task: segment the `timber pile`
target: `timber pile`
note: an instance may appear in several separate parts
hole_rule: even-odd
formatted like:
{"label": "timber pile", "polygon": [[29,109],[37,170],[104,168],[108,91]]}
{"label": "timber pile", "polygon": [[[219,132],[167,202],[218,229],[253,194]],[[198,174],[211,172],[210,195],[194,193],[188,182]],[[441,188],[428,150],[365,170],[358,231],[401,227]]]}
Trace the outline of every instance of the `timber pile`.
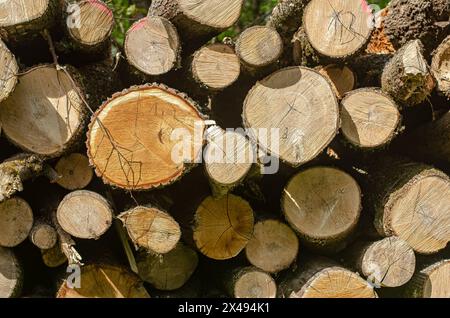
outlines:
{"label": "timber pile", "polygon": [[[393,0],[375,24],[373,11],[364,0],[281,0],[265,23],[247,28],[234,38],[218,41],[216,36],[238,22],[244,0],[153,0],[147,15],[134,22],[126,33],[123,47],[111,40],[115,13],[101,0],[81,0],[71,4],[57,0],[0,2],[0,130],[0,297],[198,297],[221,296],[253,298],[290,297],[450,297],[450,102],[450,71],[449,2],[444,0]],[[81,273],[79,286],[72,273]]]}

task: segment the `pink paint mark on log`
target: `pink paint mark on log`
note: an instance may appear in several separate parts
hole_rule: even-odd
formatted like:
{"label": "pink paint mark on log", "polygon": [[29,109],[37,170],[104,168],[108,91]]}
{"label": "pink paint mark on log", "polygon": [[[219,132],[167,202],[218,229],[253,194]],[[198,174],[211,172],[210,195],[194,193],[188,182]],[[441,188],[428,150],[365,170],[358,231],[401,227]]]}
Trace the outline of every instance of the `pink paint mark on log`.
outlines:
{"label": "pink paint mark on log", "polygon": [[101,1],[97,0],[87,0],[87,2],[98,8],[102,11],[111,16],[113,16],[113,12],[112,11],[106,4]]}
{"label": "pink paint mark on log", "polygon": [[147,17],[145,17],[141,19],[135,23],[131,26],[130,31],[133,31],[138,30],[144,27],[147,22]]}

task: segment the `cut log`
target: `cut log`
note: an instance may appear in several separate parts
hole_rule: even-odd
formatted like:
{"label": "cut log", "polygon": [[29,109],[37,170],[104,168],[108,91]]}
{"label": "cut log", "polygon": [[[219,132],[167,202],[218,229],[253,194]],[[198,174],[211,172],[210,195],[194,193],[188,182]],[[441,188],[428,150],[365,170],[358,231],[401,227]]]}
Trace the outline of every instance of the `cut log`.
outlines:
{"label": "cut log", "polygon": [[285,278],[280,284],[280,293],[282,297],[291,298],[377,298],[377,295],[372,286],[357,274],[337,265],[333,262],[326,259],[319,258],[310,260],[300,266],[292,273]]}
{"label": "cut log", "polygon": [[434,87],[434,81],[429,69],[428,65],[423,55],[423,44],[418,40],[413,40],[405,45],[395,53],[393,57],[386,65],[383,71],[381,81],[382,87],[385,92],[389,94],[401,105],[413,106],[422,102],[430,95]]}
{"label": "cut log", "polygon": [[26,151],[32,152],[49,157],[57,157],[74,147],[79,141],[84,132],[84,128],[87,117],[87,109],[83,102],[80,86],[76,81],[63,70],[57,70],[53,65],[41,65],[33,68],[19,77],[19,82],[15,90],[8,99],[2,102],[0,109],[0,115],[6,137],[13,143]]}
{"label": "cut log", "polygon": [[152,2],[149,12],[149,16],[155,15],[164,17],[172,21],[179,31],[183,44],[183,48],[189,52],[193,48],[199,47],[208,41],[213,37],[235,24],[240,16],[244,1],[242,0],[231,0],[227,1],[215,0],[158,0]]}
{"label": "cut log", "polygon": [[62,252],[60,244],[58,243],[53,247],[49,249],[45,250],[41,250],[41,252],[42,260],[47,267],[52,268],[56,268],[65,264],[68,260],[64,253]]}
{"label": "cut log", "polygon": [[319,64],[322,59],[316,52],[310,43],[303,27],[300,27],[297,32],[293,36],[292,41],[293,57],[293,61],[296,65],[303,66],[307,66],[311,67]]}
{"label": "cut log", "polygon": [[360,216],[361,206],[361,193],[359,185],[350,175],[338,169],[327,167],[314,167],[296,174],[285,187],[282,198],[282,210],[287,220],[300,235],[304,242],[311,247],[321,250],[333,252],[340,250],[346,245],[346,241],[355,229]]}
{"label": "cut log", "polygon": [[180,239],[181,235],[181,230],[179,225],[169,214],[158,209],[141,206],[139,206],[123,213],[119,217],[127,230],[129,236],[136,248],[144,248],[148,252],[156,254],[165,254],[173,250]]}
{"label": "cut log", "polygon": [[136,275],[121,267],[106,265],[91,264],[81,268],[80,283],[80,287],[74,286],[73,280],[63,282],[58,291],[56,297],[59,298],[150,298],[142,283]]}
{"label": "cut log", "polygon": [[44,29],[49,29],[56,24],[57,16],[60,12],[60,0],[35,0],[31,1],[27,0],[19,0],[17,1],[2,1],[0,4],[0,31],[1,35],[4,40],[16,42],[38,34]]}
{"label": "cut log", "polygon": [[336,95],[341,100],[345,94],[350,91],[354,89],[356,85],[356,76],[354,72],[347,66],[342,66],[331,64],[324,67],[320,66],[316,69],[320,72],[319,73],[323,75],[329,79],[333,85]]}
{"label": "cut log", "polygon": [[283,42],[281,36],[275,29],[265,26],[253,26],[243,31],[238,38],[236,42],[236,54],[238,55],[244,66],[251,74],[257,75],[266,73],[269,70],[273,70],[277,63],[283,52]]}
{"label": "cut log", "polygon": [[268,274],[254,267],[247,267],[243,268],[239,268],[232,271],[231,277],[226,280],[225,285],[228,291],[228,294],[233,298],[251,298],[255,299],[260,298],[275,298],[277,293],[277,287],[274,279]]}
{"label": "cut log", "polygon": [[374,149],[386,145],[395,137],[401,121],[401,116],[398,108],[395,102],[387,95],[378,89],[368,88],[363,88],[347,93],[341,103],[341,129],[344,136],[351,144],[357,147],[365,149]]}
{"label": "cut log", "polygon": [[331,0],[327,1],[319,0],[313,0],[305,7],[303,18],[303,27],[312,46],[318,53],[327,57],[339,59],[348,57],[356,53],[366,45],[370,37],[373,27],[373,18],[372,11],[365,0]]}
{"label": "cut log", "polygon": [[448,36],[439,46],[434,53],[432,61],[431,69],[437,83],[437,89],[450,100],[450,36]]}
{"label": "cut log", "polygon": [[279,221],[270,219],[259,222],[255,224],[253,236],[247,245],[245,250],[248,261],[256,267],[261,269],[266,272],[273,273],[277,273],[290,267],[297,257],[299,249],[299,242],[296,235],[289,226]]}
{"label": "cut log", "polygon": [[450,298],[450,287],[449,283],[450,275],[450,260],[446,259],[430,265],[416,272],[416,273],[411,280],[406,289],[406,297],[423,298]]}
{"label": "cut log", "polygon": [[240,64],[239,59],[236,55],[233,48],[225,44],[216,43],[207,45],[196,51],[192,59],[191,70],[193,77],[197,83],[206,88],[213,91],[220,91],[232,85],[238,78],[240,74]]}
{"label": "cut log", "polygon": [[394,55],[392,54],[364,54],[357,56],[350,61],[349,62],[351,68],[356,74],[358,82],[358,87],[381,87],[381,79],[384,68]]}
{"label": "cut log", "polygon": [[91,181],[93,176],[93,171],[89,164],[89,159],[84,155],[78,153],[74,153],[60,159],[54,168],[60,177],[57,182],[60,186],[68,190],[77,190],[85,188]]}
{"label": "cut log", "polygon": [[130,190],[143,190],[170,184],[180,178],[191,166],[186,163],[193,163],[201,152],[205,123],[194,102],[185,95],[160,84],[154,84],[131,88],[116,94],[109,100],[104,103],[94,116],[90,125],[87,144],[90,161],[99,177],[107,184]]}
{"label": "cut log", "polygon": [[97,239],[105,233],[110,227],[112,223],[113,212],[107,200],[98,194],[90,191],[83,190],[79,190],[70,193],[64,197],[57,209],[57,221],[64,231],[76,238],[89,239]]}
{"label": "cut log", "polygon": [[40,220],[41,221],[35,221],[33,226],[29,235],[30,241],[37,247],[44,250],[53,248],[56,244],[58,240],[57,232],[54,227]]}
{"label": "cut log", "polygon": [[209,179],[213,195],[218,198],[224,196],[241,183],[250,171],[255,160],[255,152],[252,145],[243,135],[233,131],[225,131],[219,127],[215,126],[208,129],[208,144],[204,151],[205,170]]}
{"label": "cut log", "polygon": [[6,99],[14,90],[16,86],[17,82],[17,75],[19,71],[19,68],[15,57],[10,51],[4,43],[0,39],[0,88],[1,86],[0,95],[0,102]]}
{"label": "cut log", "polygon": [[82,52],[95,53],[103,51],[109,48],[110,44],[110,38],[114,25],[114,19],[112,10],[102,1],[98,0],[82,0],[77,3],[75,7],[73,3],[66,2],[65,11],[67,15],[65,18],[64,24],[66,31],[71,43],[75,46],[76,49]]}
{"label": "cut log", "polygon": [[197,247],[203,254],[210,258],[218,260],[223,260],[232,258],[239,254],[245,247],[252,236],[254,224],[254,218],[253,211],[248,202],[237,196],[229,194],[217,200],[212,197],[207,197],[200,205],[197,209],[195,216],[194,235],[194,240]]}
{"label": "cut log", "polygon": [[137,260],[137,264],[139,271],[139,275],[144,281],[149,283],[157,289],[166,291],[175,290],[182,287],[190,278],[196,269],[198,264],[198,256],[196,252],[182,243],[179,243],[176,248],[166,254],[159,255],[144,253],[140,254]]}
{"label": "cut log", "polygon": [[23,199],[18,197],[14,197],[0,203],[0,228],[2,229],[0,232],[0,246],[5,247],[14,247],[20,244],[28,237],[33,225],[33,213],[31,208],[27,202]]}
{"label": "cut log", "polygon": [[365,52],[369,54],[388,54],[393,53],[396,51],[391,42],[387,36],[385,31],[384,20],[387,15],[388,9],[387,8],[375,13],[375,24],[376,28],[372,33],[370,40]]}
{"label": "cut log", "polygon": [[417,0],[392,0],[389,4],[387,15],[384,20],[386,34],[394,45],[394,47],[399,48],[412,40],[418,39],[425,45],[428,53],[432,51],[448,33],[449,21],[450,3],[446,0],[431,0],[427,1]]}
{"label": "cut log", "polygon": [[44,162],[41,157],[34,155],[20,154],[9,159],[0,164],[0,202],[1,202],[12,197],[15,193],[23,191],[23,183],[27,180],[40,175],[45,172]]}
{"label": "cut log", "polygon": [[156,76],[164,74],[180,66],[181,50],[181,46],[177,30],[169,20],[161,17],[149,16],[142,19],[133,24],[127,32],[124,45],[125,54],[129,63],[138,70],[146,75],[152,76]]}
{"label": "cut log", "polygon": [[379,234],[383,236],[397,236],[406,241],[417,253],[426,254],[435,253],[444,248],[450,240],[450,220],[448,216],[448,210],[450,206],[450,178],[442,172],[425,165],[401,159],[387,157],[371,171],[369,169],[371,191],[367,192],[368,205],[373,207],[376,213],[374,223]]}
{"label": "cut log", "polygon": [[296,167],[313,159],[326,147],[337,134],[339,123],[339,114],[337,100],[330,83],[324,76],[313,70],[301,67],[289,67],[276,72],[256,84],[250,91],[245,99],[243,111],[243,120],[245,127],[249,129],[250,136],[261,148],[291,165]]}
{"label": "cut log", "polygon": [[21,291],[22,283],[22,270],[20,265],[12,249],[0,247],[0,298],[11,298],[19,296]]}
{"label": "cut log", "polygon": [[398,287],[407,283],[413,275],[415,270],[416,261],[414,252],[410,246],[403,240],[397,237],[394,236],[373,242],[358,242],[347,251],[348,255],[346,261],[350,266],[356,270],[372,284],[378,287]]}

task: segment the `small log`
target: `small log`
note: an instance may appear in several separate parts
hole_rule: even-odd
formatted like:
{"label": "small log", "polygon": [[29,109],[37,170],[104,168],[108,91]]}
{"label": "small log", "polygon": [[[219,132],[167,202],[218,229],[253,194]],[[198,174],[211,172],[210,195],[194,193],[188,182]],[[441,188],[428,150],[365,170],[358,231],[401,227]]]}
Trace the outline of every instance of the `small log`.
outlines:
{"label": "small log", "polygon": [[250,298],[254,299],[261,298],[275,298],[277,293],[277,288],[275,280],[268,274],[254,267],[246,267],[242,268],[238,268],[232,271],[229,276],[231,276],[224,282],[229,295],[233,298]]}
{"label": "small log", "polygon": [[313,248],[329,252],[336,252],[345,247],[348,239],[354,231],[359,220],[361,208],[361,190],[356,181],[348,174],[338,169],[327,167],[315,167],[303,171],[295,175],[284,188],[282,199],[282,210],[288,222],[300,235],[305,244]]}
{"label": "small log", "polygon": [[205,170],[210,182],[210,184],[214,197],[218,198],[224,196],[241,183],[249,173],[255,161],[255,154],[251,143],[242,135],[237,132],[231,131],[225,131],[219,127],[215,126],[209,128],[207,132],[208,136],[208,144],[204,151]]}
{"label": "small log", "polygon": [[30,38],[39,34],[43,29],[49,29],[55,25],[61,9],[59,0],[35,0],[31,1],[25,0],[19,0],[17,1],[3,1],[0,5],[0,33],[3,39],[9,42],[19,42]]}
{"label": "small log", "polygon": [[64,10],[66,14],[64,21],[64,25],[67,36],[70,40],[70,44],[78,51],[89,54],[93,54],[100,53],[109,49],[111,43],[110,39],[114,24],[114,18],[112,10],[102,1],[98,0],[82,0],[75,3],[66,2]]}
{"label": "small log", "polygon": [[105,233],[110,227],[112,223],[113,212],[107,200],[98,194],[90,191],[82,190],[77,190],[66,195],[59,205],[56,212],[57,221],[63,230],[72,236],[77,238],[88,239],[97,239]]}
{"label": "small log", "polygon": [[249,92],[245,100],[243,110],[243,118],[244,126],[249,129],[250,136],[264,150],[279,158],[283,161],[295,167],[314,159],[331,141],[336,136],[339,125],[339,114],[337,100],[331,85],[327,79],[316,71],[301,67],[288,67],[273,73],[255,85]]}
{"label": "small log", "polygon": [[210,258],[218,260],[223,260],[232,258],[239,254],[245,247],[252,236],[254,224],[254,218],[253,211],[248,202],[237,196],[229,194],[217,200],[212,197],[208,197],[200,204],[195,213],[194,240],[197,247],[204,255]]}
{"label": "small log", "polygon": [[403,46],[410,41],[417,39],[421,41],[426,46],[426,50],[429,54],[448,33],[450,24],[449,21],[450,3],[446,0],[431,0],[427,1],[417,0],[392,0],[389,4],[387,16],[384,18],[385,30],[386,34],[397,49]]}
{"label": "small log", "polygon": [[155,16],[148,16],[134,23],[127,32],[125,37],[124,50],[127,59],[131,66],[132,66],[145,75],[152,76],[157,76],[162,75],[180,67],[181,51],[181,45],[177,30],[170,21],[164,18]]}
{"label": "small log", "polygon": [[413,106],[418,104],[425,100],[431,93],[435,85],[433,77],[430,72],[429,67],[423,55],[423,46],[419,39],[407,43],[395,53],[391,60],[386,65],[383,71],[381,79],[382,89],[396,100],[401,105]]}
{"label": "small log", "polygon": [[155,254],[166,254],[175,248],[181,237],[181,230],[179,225],[169,214],[158,209],[140,206],[122,213],[118,217],[124,225],[132,242],[133,242],[136,248],[143,248],[149,252]]}
{"label": "small log", "polygon": [[450,178],[444,173],[429,166],[397,158],[387,157],[377,161],[377,166],[369,170],[369,186],[371,190],[367,192],[367,206],[373,207],[375,214],[374,224],[379,234],[385,237],[395,235],[406,241],[418,254],[430,254],[435,253],[444,248],[450,240],[450,220],[447,216],[447,212],[450,205]]}
{"label": "small log", "polygon": [[35,221],[29,235],[30,241],[37,247],[43,250],[52,249],[57,243],[58,239],[57,232],[55,228],[49,224],[41,220]]}
{"label": "small log", "polygon": [[196,269],[198,264],[198,256],[196,252],[182,243],[179,243],[176,248],[166,254],[160,255],[145,253],[138,254],[137,264],[139,271],[139,275],[144,281],[149,283],[157,289],[167,291],[175,290],[182,287],[190,278]]}
{"label": "small log", "polygon": [[450,261],[448,258],[425,267],[417,271],[407,286],[405,293],[406,297],[419,298],[449,298],[450,296],[449,280],[450,274]]}
{"label": "small log", "polygon": [[252,265],[268,273],[277,273],[290,267],[297,257],[299,249],[299,242],[296,235],[289,226],[279,221],[270,219],[268,220],[261,221],[255,224],[253,236],[247,245],[245,250],[247,259]]}
{"label": "small log", "polygon": [[228,45],[219,43],[215,43],[206,45],[194,53],[192,60],[191,67],[192,76],[197,83],[209,90],[216,91],[214,92],[220,91],[232,85],[240,77],[240,64],[239,59],[236,55],[233,48]]}
{"label": "small log", "polygon": [[293,272],[289,274],[279,285],[279,292],[281,297],[292,298],[377,298],[377,295],[372,286],[357,274],[344,268],[339,266],[335,263],[327,259],[317,258],[308,261],[301,265]]}
{"label": "small log", "polygon": [[336,95],[340,99],[342,99],[344,95],[355,88],[356,84],[356,76],[354,72],[347,66],[343,65],[344,66],[334,65],[336,64],[331,64],[326,66],[320,66],[316,68],[317,71],[329,79],[333,85]]}
{"label": "small log", "polygon": [[265,26],[253,26],[243,31],[239,36],[236,42],[236,52],[246,70],[256,76],[265,75],[269,72],[274,70],[280,57],[283,52],[283,42],[281,36],[275,29]]}
{"label": "small log", "polygon": [[397,237],[393,236],[373,242],[358,242],[347,251],[346,263],[352,268],[358,271],[363,277],[367,278],[369,282],[378,287],[398,287],[407,283],[413,275],[415,270],[416,261],[414,252],[410,246],[403,240]]}
{"label": "small log", "polygon": [[441,93],[449,99],[450,99],[450,36],[448,36],[439,46],[434,53],[433,56],[431,67],[432,72],[436,80],[437,84],[437,90]]}
{"label": "small log", "polygon": [[67,263],[68,260],[66,256],[63,252],[59,243],[59,242],[53,247],[49,249],[43,250],[41,250],[41,252],[42,260],[47,267],[52,268],[56,268],[63,265],[63,264]]}
{"label": "small log", "polygon": [[398,108],[396,104],[389,96],[378,89],[370,88],[363,88],[347,93],[341,103],[341,129],[344,136],[352,145],[364,149],[372,149],[382,147],[389,143],[396,136],[401,120],[401,116]]}
{"label": "small log", "polygon": [[0,247],[0,298],[11,298],[19,296],[22,288],[22,284],[23,276],[22,270],[18,260],[15,255],[12,249]]}
{"label": "small log", "polygon": [[1,102],[11,95],[15,88],[18,80],[17,78],[18,76],[19,68],[15,57],[4,43],[0,39],[0,87],[2,88],[0,92],[0,102]]}
{"label": "small log", "polygon": [[58,70],[52,65],[42,65],[31,69],[19,77],[19,82],[15,90],[8,99],[3,102],[0,108],[0,116],[5,135],[11,142],[24,150],[52,158],[60,156],[77,145],[82,136],[87,118],[87,110],[81,95],[81,85],[70,75],[63,70]]}
{"label": "small log", "polygon": [[56,182],[62,187],[68,190],[77,190],[85,188],[91,181],[93,177],[93,171],[89,164],[89,159],[84,155],[78,153],[74,153],[67,156],[61,158],[57,163],[55,167],[56,171],[60,177]]}
{"label": "small log", "polygon": [[236,23],[240,16],[244,1],[242,0],[231,0],[227,1],[215,0],[157,0],[152,2],[149,12],[149,16],[161,16],[171,21],[179,31],[185,51],[190,52],[201,46],[212,38]]}
{"label": "small log", "polygon": [[313,0],[305,7],[303,18],[303,26],[309,41],[314,49],[320,54],[330,58],[339,59],[346,58],[356,53],[368,43],[373,27],[373,18],[372,11],[365,0],[346,0],[348,1],[336,0],[323,1],[321,0]]}
{"label": "small log", "polygon": [[33,213],[31,208],[27,202],[23,199],[18,197],[13,197],[0,203],[0,227],[3,231],[0,231],[0,246],[5,247],[14,247],[25,241],[31,231],[33,224]]}
{"label": "small log", "polygon": [[62,283],[56,295],[57,298],[150,298],[148,294],[139,278],[136,275],[121,267],[107,265],[91,264],[81,268],[80,283],[80,287],[75,286],[72,289],[73,279],[69,282],[66,280]]}
{"label": "small log", "polygon": [[153,84],[130,88],[114,95],[100,107],[93,117],[89,128],[87,145],[90,162],[95,168],[95,172],[107,184],[130,190],[144,190],[170,184],[180,178],[192,165],[202,150],[204,127],[204,121],[194,102],[184,94],[160,84]]}

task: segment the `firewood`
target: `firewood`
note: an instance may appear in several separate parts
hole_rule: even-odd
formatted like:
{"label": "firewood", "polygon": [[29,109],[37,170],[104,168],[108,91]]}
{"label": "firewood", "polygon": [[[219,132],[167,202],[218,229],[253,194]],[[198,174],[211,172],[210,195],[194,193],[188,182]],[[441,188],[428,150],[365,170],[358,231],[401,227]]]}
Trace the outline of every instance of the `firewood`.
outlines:
{"label": "firewood", "polygon": [[311,247],[321,250],[333,252],[340,250],[346,246],[346,241],[355,229],[360,216],[361,206],[361,190],[356,181],[348,174],[338,169],[327,167],[315,167],[303,171],[295,175],[284,188],[282,200],[282,210],[288,222],[300,235],[304,242]]}
{"label": "firewood", "polygon": [[372,149],[384,146],[390,142],[395,137],[401,121],[401,116],[397,105],[388,95],[383,93],[380,89],[368,88],[357,89],[346,94],[341,103],[341,129],[344,136],[351,144],[357,147],[365,149]]}
{"label": "firewood", "polygon": [[319,56],[311,45],[308,39],[303,27],[300,27],[294,34],[291,41],[292,43],[293,57],[293,61],[295,65],[304,66],[314,66],[319,64],[323,59]]}
{"label": "firewood", "polygon": [[144,248],[147,252],[157,254],[165,254],[173,250],[180,239],[181,235],[181,230],[179,224],[168,214],[158,209],[140,206],[122,213],[118,217],[123,223],[131,240],[137,248]]}
{"label": "firewood", "polygon": [[212,197],[207,197],[199,206],[195,214],[194,239],[197,248],[207,257],[218,260],[223,260],[233,258],[243,250],[252,236],[254,224],[254,218],[253,211],[248,202],[237,196],[229,194],[219,199],[215,199]]}
{"label": "firewood", "polygon": [[420,298],[449,298],[450,296],[449,284],[448,284],[450,272],[450,260],[446,259],[424,267],[417,271],[408,285],[405,293],[407,297]]}
{"label": "firewood", "polygon": [[437,90],[450,99],[450,52],[450,36],[448,36],[439,46],[434,53],[432,61],[431,69],[437,83]]}
{"label": "firewood", "polygon": [[15,255],[12,249],[0,247],[0,287],[0,298],[10,298],[19,296],[20,294],[23,282],[23,273],[20,265],[18,260]]}
{"label": "firewood", "polygon": [[56,164],[55,169],[59,176],[56,182],[62,187],[68,190],[79,190],[85,188],[91,181],[93,177],[93,171],[89,164],[89,159],[84,155],[78,153],[74,153],[67,156],[61,158]]}
{"label": "firewood", "polygon": [[3,41],[0,40],[0,70],[1,74],[0,81],[2,89],[0,92],[0,102],[6,99],[14,90],[17,83],[17,80],[19,69],[15,56],[11,52]]}
{"label": "firewood", "polygon": [[355,88],[356,84],[356,76],[352,70],[348,66],[342,65],[344,66],[334,65],[336,64],[331,64],[326,66],[319,66],[315,69],[319,71],[319,72],[330,80],[333,85],[336,95],[340,99],[342,99],[344,95]]}
{"label": "firewood", "polygon": [[35,221],[29,235],[30,241],[37,247],[44,250],[53,248],[57,244],[58,238],[56,229],[52,226],[43,220],[38,220],[40,221]]}
{"label": "firewood", "polygon": [[245,127],[249,129],[251,138],[258,143],[261,148],[291,165],[295,167],[314,159],[331,141],[337,134],[339,123],[338,103],[331,85],[327,79],[316,71],[307,68],[297,67],[290,67],[275,72],[256,84],[250,91],[245,99],[243,111],[243,119]]}
{"label": "firewood", "polygon": [[0,203],[0,227],[2,230],[0,233],[0,246],[5,247],[14,247],[20,244],[28,237],[33,225],[33,213],[31,208],[25,200],[19,197],[13,197]]}
{"label": "firewood", "polygon": [[[90,162],[95,168],[96,173],[105,183],[125,189],[134,190],[144,190],[170,184],[180,178],[192,165],[200,153],[203,142],[204,121],[194,102],[184,94],[159,84],[131,87],[131,88],[116,94],[110,99],[105,102],[93,117],[89,128],[87,145]],[[183,162],[191,162],[190,166]],[[173,157],[175,151],[177,156]]]}
{"label": "firewood", "polygon": [[56,268],[63,265],[63,264],[67,263],[68,259],[62,251],[59,242],[55,245],[55,246],[49,249],[43,250],[41,250],[41,252],[42,260],[47,267],[52,268]]}
{"label": "firewood", "polygon": [[180,242],[174,249],[166,254],[158,255],[146,253],[143,253],[138,256],[137,263],[139,271],[139,275],[144,281],[149,283],[157,289],[166,291],[175,290],[182,287],[189,279],[198,266],[198,256],[196,252],[184,244]]}
{"label": "firewood", "polygon": [[276,298],[277,287],[274,279],[267,273],[254,267],[246,267],[244,268],[238,268],[229,273],[230,277],[226,279],[225,285],[230,296],[234,298]]}
{"label": "firewood", "polygon": [[97,193],[85,190],[77,190],[66,195],[59,205],[57,211],[57,221],[63,230],[74,237],[86,239],[97,239],[109,229],[112,223],[113,212],[107,200]]}
{"label": "firewood", "polygon": [[249,262],[256,267],[266,272],[273,273],[277,273],[290,267],[297,257],[299,249],[299,242],[297,236],[290,227],[283,223],[273,219],[268,219],[255,224],[253,236],[247,245],[245,250],[246,256]]}

